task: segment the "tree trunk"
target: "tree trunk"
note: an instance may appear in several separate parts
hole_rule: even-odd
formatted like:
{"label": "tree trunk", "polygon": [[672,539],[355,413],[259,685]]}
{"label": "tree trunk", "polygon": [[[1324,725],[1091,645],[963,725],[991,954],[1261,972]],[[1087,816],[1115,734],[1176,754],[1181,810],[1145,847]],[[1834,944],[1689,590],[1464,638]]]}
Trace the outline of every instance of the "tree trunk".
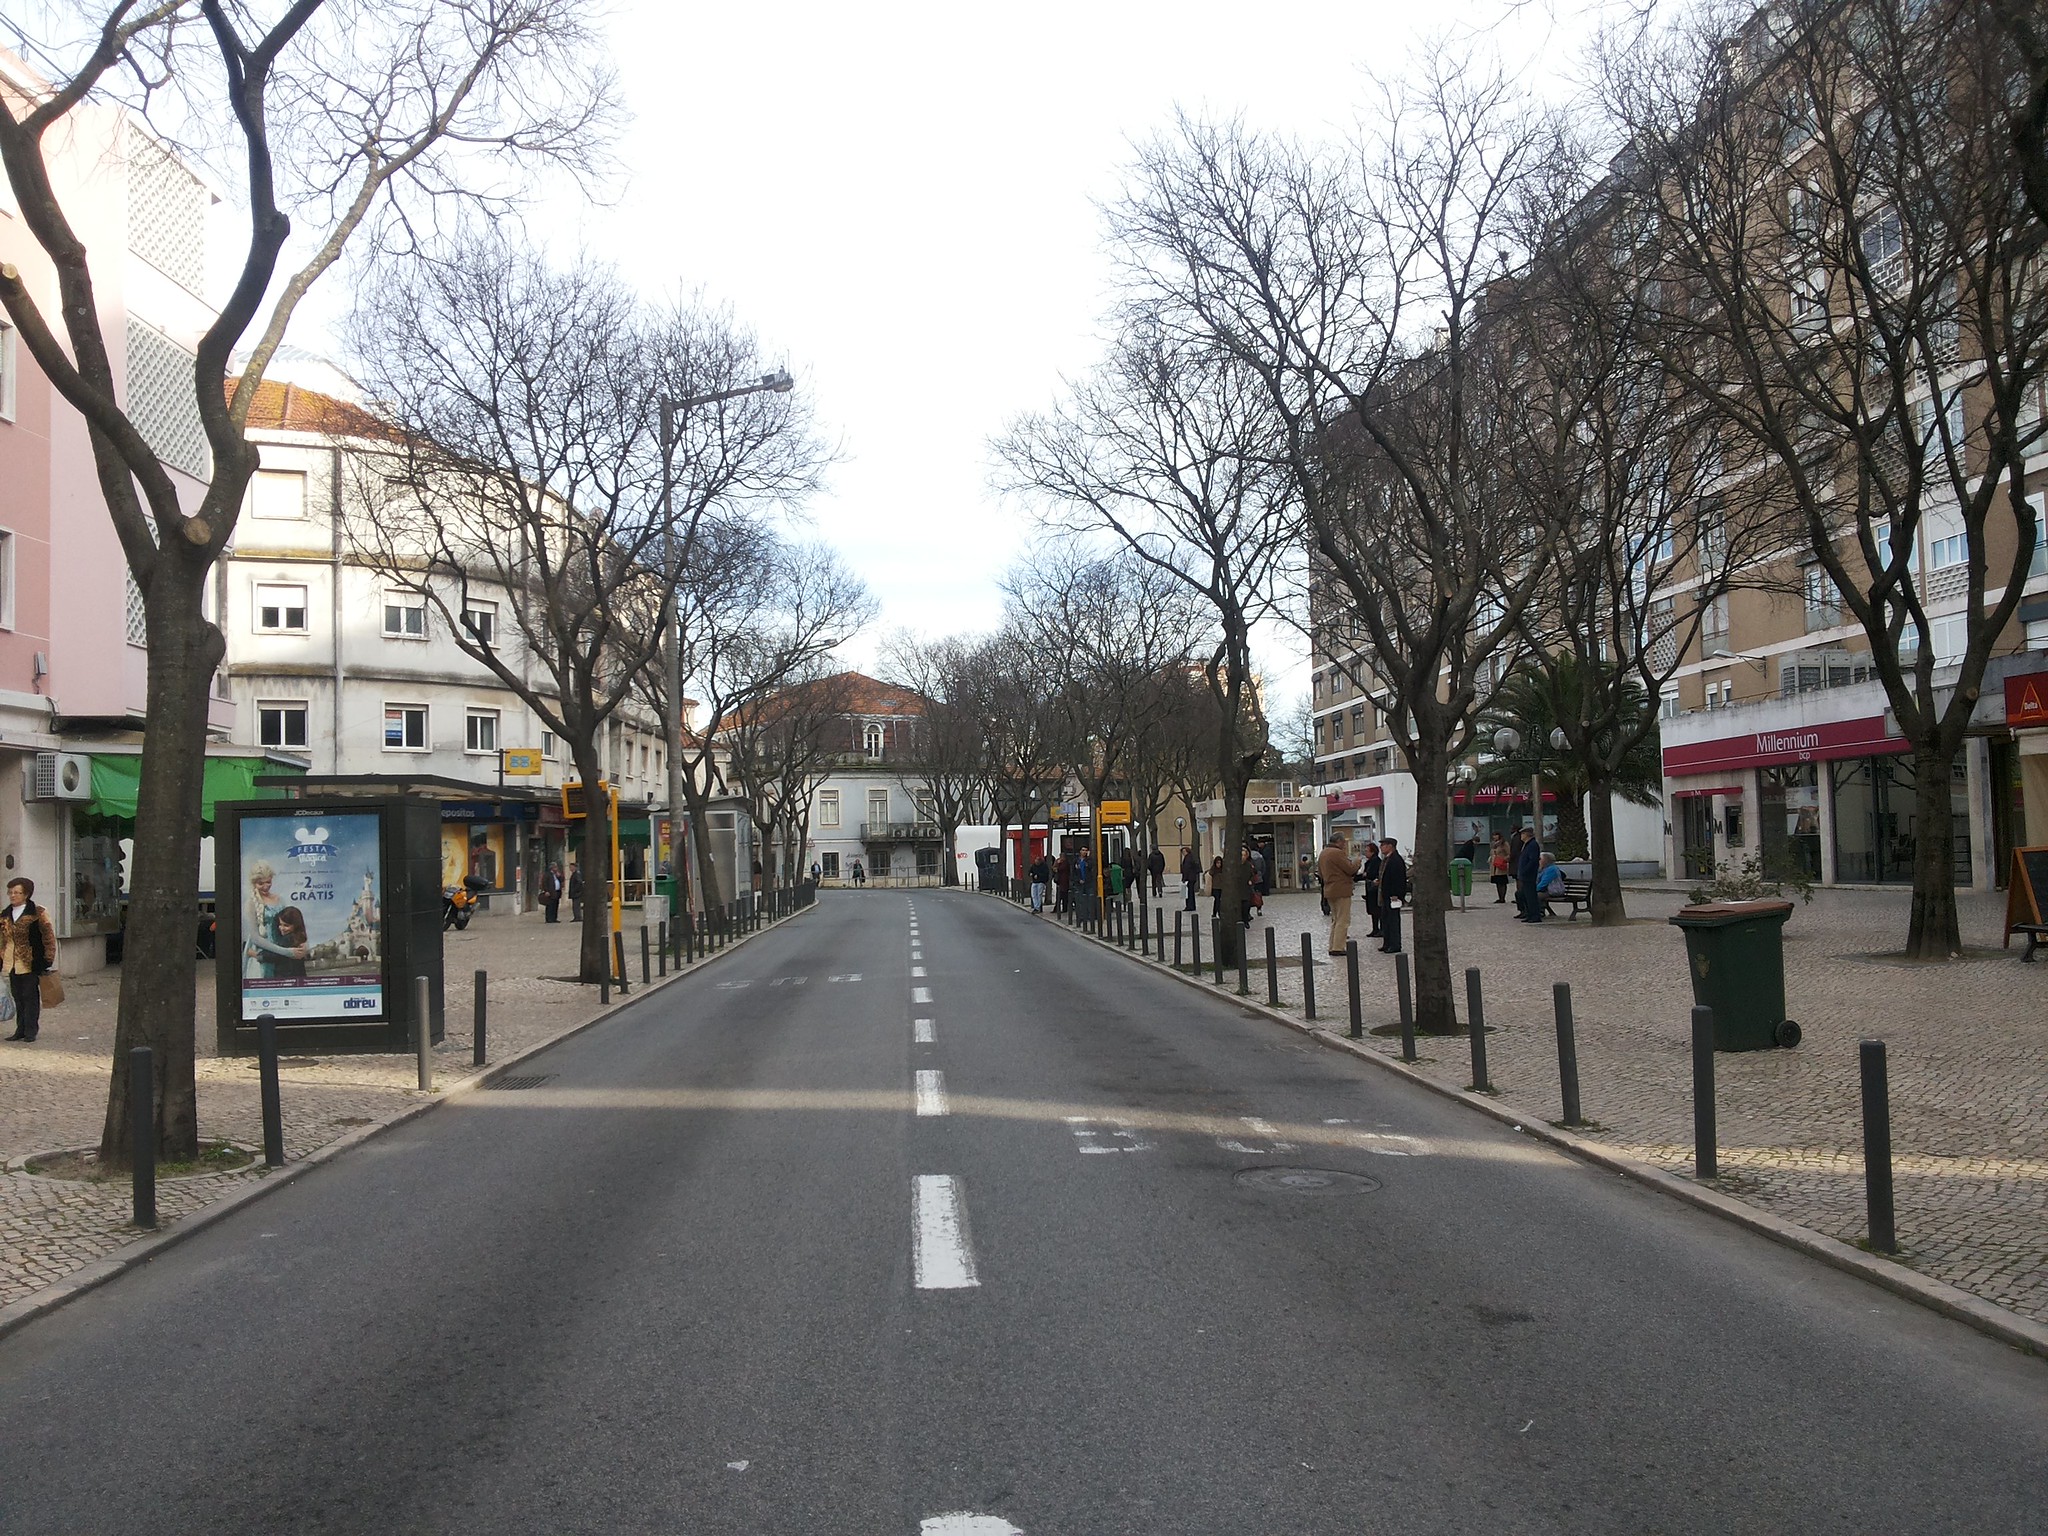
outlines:
{"label": "tree trunk", "polygon": [[1588,797],[1590,802],[1589,855],[1591,866],[1590,916],[1593,927],[1616,926],[1626,923],[1626,915],[1615,847],[1612,790],[1606,781],[1596,778],[1592,781]]}
{"label": "tree trunk", "polygon": [[[1590,857],[1591,849],[1590,833],[1586,818],[1584,799],[1575,788],[1569,788],[1562,782],[1552,782],[1545,786],[1556,796],[1558,827],[1554,842],[1567,848],[1585,849]],[[1537,825],[1541,827],[1539,806]],[[1609,815],[1611,829],[1611,805]]]}
{"label": "tree trunk", "polygon": [[1917,745],[1914,752],[1916,819],[1912,906],[1906,953],[1912,959],[1946,960],[1960,953],[1959,918],[1954,885],[1951,824],[1950,785],[1954,750],[1943,751],[1938,743]]}
{"label": "tree trunk", "polygon": [[611,867],[609,798],[596,789],[603,772],[594,750],[575,754],[576,769],[585,788],[586,817],[583,822],[579,862],[583,883],[583,912],[579,947],[578,980],[593,985],[609,974],[612,965],[609,922]]}
{"label": "tree trunk", "polygon": [[[209,694],[225,648],[220,632],[202,616],[202,594],[211,566],[211,553],[177,544],[162,551],[146,595],[148,651],[147,730],[143,747],[114,1055],[99,1157],[109,1171],[129,1167],[128,1057],[133,1047],[148,1046],[153,1060],[157,1156],[164,1161],[192,1162],[198,1155],[195,1064],[196,896]],[[216,887],[233,901],[242,899],[238,871]],[[46,880],[50,904],[67,899],[58,879]]]}
{"label": "tree trunk", "polygon": [[960,884],[957,865],[957,841],[958,823],[942,824],[942,851],[940,875],[941,887],[956,887]]}
{"label": "tree trunk", "polygon": [[685,794],[690,814],[691,840],[696,850],[698,869],[697,892],[699,911],[708,915],[725,903],[726,897],[716,866],[708,814],[709,795],[693,792],[686,787]]}
{"label": "tree trunk", "polygon": [[1410,897],[1407,915],[1411,920],[1416,1028],[1423,1033],[1441,1035],[1457,1033],[1459,1025],[1448,950],[1447,916],[1449,908],[1447,864],[1440,851],[1448,845],[1448,789],[1445,759],[1439,750],[1411,758],[1411,771],[1417,785],[1417,829],[1414,849],[1409,854]]}

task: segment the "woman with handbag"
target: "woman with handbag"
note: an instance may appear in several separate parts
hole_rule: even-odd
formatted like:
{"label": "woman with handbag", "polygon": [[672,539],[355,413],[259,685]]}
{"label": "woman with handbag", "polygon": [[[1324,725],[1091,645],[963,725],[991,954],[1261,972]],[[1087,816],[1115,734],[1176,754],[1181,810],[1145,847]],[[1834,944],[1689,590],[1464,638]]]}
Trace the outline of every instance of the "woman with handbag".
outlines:
{"label": "woman with handbag", "polygon": [[52,1006],[62,1001],[61,983],[55,973],[57,951],[54,930],[47,912],[32,901],[34,881],[22,876],[7,883],[8,906],[0,915],[0,966],[7,974],[15,1018],[15,1032],[6,1038],[10,1041],[36,1042],[47,982]]}

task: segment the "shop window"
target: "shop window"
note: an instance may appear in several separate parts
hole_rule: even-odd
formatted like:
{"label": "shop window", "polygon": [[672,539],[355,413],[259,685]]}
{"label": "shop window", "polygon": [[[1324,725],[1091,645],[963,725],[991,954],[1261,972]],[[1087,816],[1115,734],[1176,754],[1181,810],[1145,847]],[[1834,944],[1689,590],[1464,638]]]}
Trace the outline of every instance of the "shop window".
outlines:
{"label": "shop window", "polygon": [[308,630],[307,588],[302,584],[261,583],[255,587],[256,633],[281,634],[305,634]]}
{"label": "shop window", "polygon": [[[1827,765],[1834,799],[1833,831],[1835,842],[1837,880],[1850,883],[1911,883],[1917,839],[1925,830],[1918,827],[1914,761],[1908,756],[1885,756],[1846,760]],[[1948,837],[1954,878],[1963,885],[1971,879],[1967,791],[1959,758],[1949,794],[1949,825],[1936,833]]]}
{"label": "shop window", "polygon": [[384,746],[386,750],[425,750],[429,747],[427,707],[414,705],[387,705],[384,712]]}
{"label": "shop window", "polygon": [[304,701],[259,701],[257,706],[260,746],[290,749],[305,749],[309,742],[309,705]]}
{"label": "shop window", "polygon": [[1821,879],[1821,838],[1818,767],[1812,763],[1767,767],[1759,771],[1759,846],[1764,872],[1798,874],[1813,882]]}
{"label": "shop window", "polygon": [[383,611],[383,635],[390,638],[423,639],[426,634],[426,605],[424,597],[417,593],[391,592],[386,595]]}

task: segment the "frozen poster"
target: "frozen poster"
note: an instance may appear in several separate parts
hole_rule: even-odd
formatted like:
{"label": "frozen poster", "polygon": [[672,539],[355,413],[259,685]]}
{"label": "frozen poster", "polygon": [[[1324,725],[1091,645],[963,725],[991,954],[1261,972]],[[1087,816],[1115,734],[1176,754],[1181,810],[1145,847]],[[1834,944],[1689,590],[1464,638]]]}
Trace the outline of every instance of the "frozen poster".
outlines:
{"label": "frozen poster", "polygon": [[242,920],[242,1018],[247,1023],[267,1011],[281,1022],[358,1018],[368,1021],[383,1017],[380,817],[375,813],[321,813],[246,817],[241,820]]}

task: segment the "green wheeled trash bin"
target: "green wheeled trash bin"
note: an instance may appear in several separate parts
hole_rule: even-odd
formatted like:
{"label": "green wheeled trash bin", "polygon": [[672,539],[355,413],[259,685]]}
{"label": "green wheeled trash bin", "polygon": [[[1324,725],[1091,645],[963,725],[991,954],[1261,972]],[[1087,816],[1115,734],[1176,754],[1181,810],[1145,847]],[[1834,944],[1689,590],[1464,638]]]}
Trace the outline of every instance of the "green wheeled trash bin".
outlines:
{"label": "green wheeled trash bin", "polygon": [[1449,879],[1450,895],[1461,900],[1469,896],[1472,890],[1473,862],[1465,858],[1453,858],[1449,864]]}
{"label": "green wheeled trash bin", "polygon": [[1714,1044],[1716,1051],[1743,1051],[1796,1046],[1802,1036],[1799,1024],[1786,1017],[1782,931],[1793,907],[1792,902],[1766,899],[1693,905],[1682,909],[1669,920],[1684,931],[1695,1004],[1712,1009]]}

